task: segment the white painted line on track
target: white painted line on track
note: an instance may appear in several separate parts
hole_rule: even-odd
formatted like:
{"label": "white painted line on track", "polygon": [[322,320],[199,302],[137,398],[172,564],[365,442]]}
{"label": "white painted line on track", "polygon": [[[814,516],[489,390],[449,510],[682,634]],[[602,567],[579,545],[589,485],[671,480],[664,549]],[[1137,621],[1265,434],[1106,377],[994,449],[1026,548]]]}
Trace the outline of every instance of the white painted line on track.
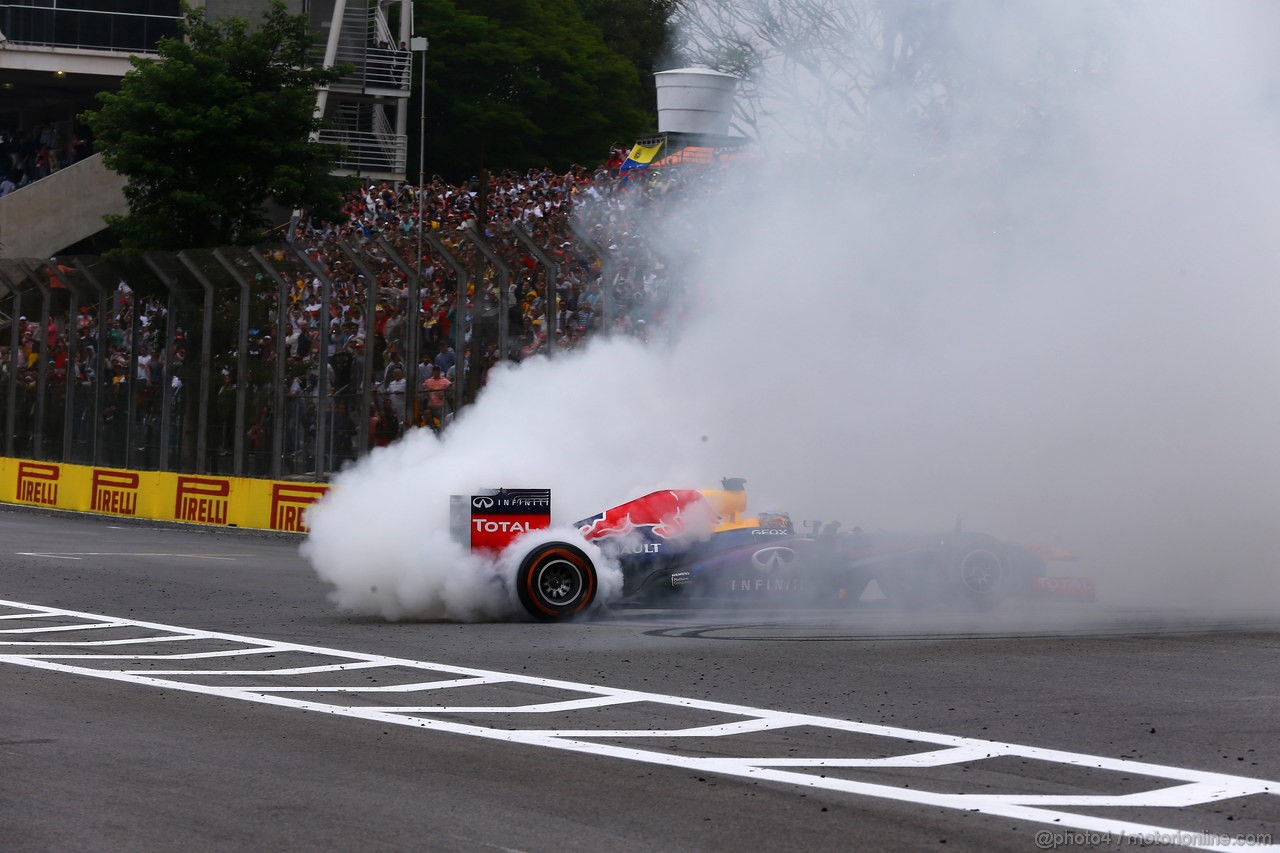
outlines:
{"label": "white painted line on track", "polygon": [[158,653],[140,654],[23,654],[23,658],[53,660],[66,659],[109,660],[190,660],[258,654],[271,654],[290,650],[288,648],[271,645],[263,645],[262,647],[251,649],[238,649],[176,654],[162,654]]}
{"label": "white painted line on track", "polygon": [[209,554],[173,553],[141,552],[14,552],[18,555],[26,556],[56,558],[78,560],[88,556],[128,557],[154,557],[200,559],[235,561],[242,555]]}
{"label": "white painted line on track", "polygon": [[241,692],[264,692],[277,693],[290,692],[329,693],[333,692],[346,693],[397,693],[447,689],[503,683],[510,679],[500,676],[494,677],[473,677],[443,681],[435,681],[388,685],[370,686],[265,686],[257,685],[232,688]]}
{"label": "white painted line on track", "polygon": [[628,697],[601,696],[592,698],[512,706],[423,706],[411,707],[393,706],[377,707],[376,710],[395,713],[445,713],[458,714],[547,713],[579,710],[631,703],[636,701]]}
{"label": "white painted line on track", "polygon": [[36,627],[32,628],[0,629],[0,634],[28,634],[58,632],[79,631],[108,627],[120,627],[120,623],[115,621],[70,625]]}
{"label": "white painted line on track", "polygon": [[364,662],[261,670],[164,670],[153,669],[123,670],[127,673],[151,675],[179,675],[272,676],[315,674],[327,672],[336,672],[385,666],[381,662],[368,661]]}
{"label": "white painted line on track", "polygon": [[983,760],[990,757],[990,749],[974,747],[952,747],[945,749],[890,757],[872,758],[765,758],[733,759],[749,766],[793,767],[870,767],[934,767]]}
{"label": "white painted line on track", "polygon": [[686,738],[718,737],[806,725],[807,723],[791,721],[780,717],[766,717],[736,722],[680,729],[616,730],[531,730],[532,734],[551,735],[562,737],[639,738],[671,737]]}
{"label": "white painted line on track", "polygon": [[[31,649],[212,640],[235,644],[238,648],[207,652],[163,654],[87,654],[0,651],[2,663],[424,729],[597,756],[971,812],[1130,838],[1156,837],[1209,850],[1239,850],[1239,839],[1212,836],[1195,830],[1059,811],[1055,807],[1165,808],[1176,818],[1176,809],[1256,795],[1280,795],[1280,782],[1269,780],[917,730],[501,672],[260,639],[0,600],[0,607],[18,609],[22,618],[57,617],[86,620],[82,631],[126,626],[160,633],[130,640],[72,643],[36,640],[0,644]],[[1152,790],[1126,794],[1090,793],[1069,795],[944,793],[896,785],[830,777],[785,769],[835,767],[909,770],[958,764],[972,765],[1003,756],[1151,777]],[[710,738],[791,727],[818,728],[945,747],[901,756],[869,758],[836,755],[807,758],[711,756],[614,745],[599,740],[630,738]],[[534,714],[592,707],[642,703],[708,712],[738,718],[734,722],[670,729],[504,729],[423,715],[476,714]],[[516,706],[484,705],[377,707],[335,704],[293,697],[298,693],[371,693],[439,691],[482,685],[532,686],[564,691],[581,698]],[[454,678],[377,688],[232,686],[165,679],[162,675],[243,675],[258,678],[383,667],[420,670]],[[344,663],[270,670],[148,671],[76,666],[74,660],[189,660],[284,652],[340,660]],[[1250,845],[1249,849],[1280,853],[1280,845]],[[718,752],[733,746],[721,743]]]}
{"label": "white painted line on track", "polygon": [[[1104,797],[1093,795],[1033,795],[1017,796],[1016,801],[1025,805],[1050,805],[1083,807],[1119,805],[1129,807],[1181,807],[1203,804],[1237,796],[1228,789],[1214,783],[1188,783],[1188,784],[1151,791]],[[1003,795],[972,795],[975,800],[991,797],[1001,800],[1008,798]]]}
{"label": "white painted line on track", "polygon": [[[148,637],[119,639],[95,641],[60,641],[56,642],[42,641],[0,641],[0,646],[32,646],[83,647],[94,647],[136,644],[147,644],[165,642],[179,642],[197,638],[189,635],[159,635]],[[122,627],[121,625],[112,623],[109,627]]]}

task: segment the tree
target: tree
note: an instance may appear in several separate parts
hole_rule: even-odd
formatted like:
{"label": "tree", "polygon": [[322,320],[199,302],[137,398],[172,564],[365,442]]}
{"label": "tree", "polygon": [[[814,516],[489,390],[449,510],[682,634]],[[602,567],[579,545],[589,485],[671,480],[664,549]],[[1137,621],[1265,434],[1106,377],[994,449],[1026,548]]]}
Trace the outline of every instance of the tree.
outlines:
{"label": "tree", "polygon": [[[759,139],[762,125],[778,112],[786,112],[788,120],[780,130],[806,144],[835,149],[842,138],[859,137],[883,122],[926,121],[946,106],[948,54],[935,43],[938,22],[947,12],[936,0],[887,4],[874,0],[703,0],[681,4],[674,14],[676,28],[681,36],[678,51],[685,62],[731,73],[742,80],[734,109],[737,131]],[[891,102],[883,94],[913,89],[917,97],[903,100],[910,115],[885,115],[876,105]]]}
{"label": "tree", "polygon": [[279,0],[274,0],[255,27],[240,19],[209,20],[203,10],[186,9],[182,39],[161,39],[158,59],[134,58],[118,92],[100,94],[101,109],[84,113],[80,119],[92,127],[106,165],[125,176],[129,215],[108,218],[126,252],[153,249],[178,249],[254,242],[265,222],[261,207],[269,200],[288,207],[311,206],[324,210],[338,206],[338,182],[331,177],[334,150],[308,139],[319,123],[314,115],[316,87],[337,78],[336,70],[313,68],[312,35],[305,15],[291,16]]}
{"label": "tree", "polygon": [[587,21],[573,0],[423,0],[415,4],[418,32],[428,35],[431,46],[427,56],[427,169],[452,178],[466,178],[485,166],[494,169],[560,168],[575,162],[594,164],[604,159],[612,142],[631,139],[652,127],[652,117],[641,108],[641,81],[634,65],[607,47],[600,29]]}
{"label": "tree", "polygon": [[682,61],[734,74],[741,79],[734,114],[735,130],[757,140],[784,141],[791,147],[845,155],[856,149],[863,158],[882,159],[909,138],[918,160],[936,158],[944,149],[956,156],[955,138],[1007,140],[1006,150],[1020,149],[1026,155],[1043,146],[1052,105],[1046,102],[1047,82],[1074,75],[1087,80],[1098,74],[1105,55],[1085,13],[1042,24],[1043,8],[994,0],[959,4],[932,0],[685,0],[674,8],[672,26],[679,35],[675,50]]}
{"label": "tree", "polygon": [[640,77],[641,98],[639,102],[647,112],[656,113],[656,93],[651,81],[652,75],[665,54],[670,34],[670,21],[678,0],[577,0],[584,18],[599,29],[608,48],[631,63],[636,69]]}

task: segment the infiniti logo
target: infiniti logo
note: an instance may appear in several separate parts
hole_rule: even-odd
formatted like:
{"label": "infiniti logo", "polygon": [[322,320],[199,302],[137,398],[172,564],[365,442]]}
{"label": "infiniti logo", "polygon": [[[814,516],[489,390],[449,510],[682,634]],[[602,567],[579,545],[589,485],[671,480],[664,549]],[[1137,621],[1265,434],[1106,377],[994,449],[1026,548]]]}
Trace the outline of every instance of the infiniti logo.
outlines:
{"label": "infiniti logo", "polygon": [[489,509],[494,507],[495,503],[493,499],[489,497],[479,496],[481,497],[473,497],[472,503],[473,507],[483,509]]}
{"label": "infiniti logo", "polygon": [[796,553],[789,547],[769,547],[758,550],[752,554],[751,561],[755,566],[764,571],[769,571],[790,566],[796,560]]}

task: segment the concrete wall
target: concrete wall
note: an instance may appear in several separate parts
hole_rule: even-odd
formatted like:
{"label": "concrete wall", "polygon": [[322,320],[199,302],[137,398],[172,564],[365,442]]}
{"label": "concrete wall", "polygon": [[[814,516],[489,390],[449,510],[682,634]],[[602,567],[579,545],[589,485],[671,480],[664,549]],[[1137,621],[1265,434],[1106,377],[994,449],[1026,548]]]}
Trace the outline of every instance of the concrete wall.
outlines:
{"label": "concrete wall", "polygon": [[128,206],[123,194],[125,177],[106,169],[100,154],[93,156],[0,198],[0,258],[47,258],[63,249],[104,229],[103,216],[110,214],[127,214]]}

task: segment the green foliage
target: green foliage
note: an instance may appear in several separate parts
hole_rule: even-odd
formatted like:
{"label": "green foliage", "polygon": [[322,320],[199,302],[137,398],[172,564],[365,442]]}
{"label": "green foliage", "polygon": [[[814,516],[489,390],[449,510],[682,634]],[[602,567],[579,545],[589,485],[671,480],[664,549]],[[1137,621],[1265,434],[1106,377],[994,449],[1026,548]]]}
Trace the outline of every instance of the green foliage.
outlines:
{"label": "green foliage", "polygon": [[305,16],[291,16],[281,2],[275,0],[255,25],[239,19],[208,20],[203,10],[188,10],[183,29],[186,40],[166,39],[159,44],[159,60],[135,58],[118,92],[98,95],[102,108],[80,116],[93,130],[107,166],[126,176],[130,214],[109,219],[126,252],[150,249],[175,249],[254,242],[265,222],[261,208],[268,199],[284,206],[335,207],[338,193],[330,172],[333,167],[333,149],[308,141],[318,124],[314,116],[315,86],[337,79],[335,71],[312,68],[312,34]]}
{"label": "green foliage", "polygon": [[[650,81],[642,81],[634,63],[608,47],[600,27],[587,20],[575,0],[420,0],[415,5],[418,33],[428,35],[426,171],[455,179],[465,178],[486,166],[491,169],[562,168],[574,162],[595,164],[606,157],[610,143],[630,140],[652,127],[652,119],[642,106]],[[420,86],[415,71],[414,88]]]}
{"label": "green foliage", "polygon": [[608,48],[624,58],[636,68],[640,76],[643,107],[651,113],[656,111],[656,95],[652,82],[652,75],[667,52],[670,30],[670,19],[678,4],[677,0],[577,0],[584,18],[599,29]]}

